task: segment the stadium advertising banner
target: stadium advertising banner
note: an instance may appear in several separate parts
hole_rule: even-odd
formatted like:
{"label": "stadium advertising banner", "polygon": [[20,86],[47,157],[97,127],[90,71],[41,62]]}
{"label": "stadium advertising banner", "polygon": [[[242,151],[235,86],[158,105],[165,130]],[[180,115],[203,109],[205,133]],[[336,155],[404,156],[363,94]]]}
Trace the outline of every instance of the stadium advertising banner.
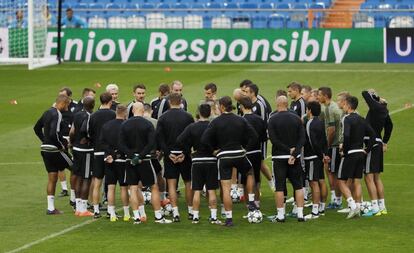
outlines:
{"label": "stadium advertising banner", "polygon": [[389,63],[414,63],[414,29],[406,28],[399,28],[397,29],[384,29],[385,44],[384,49],[385,50],[384,55],[384,62]]}
{"label": "stadium advertising banner", "polygon": [[[108,61],[123,62],[197,62],[204,63],[227,62],[328,62],[332,63],[355,62],[384,62],[384,42],[383,29],[330,29],[298,30],[286,29],[280,30],[260,29],[238,30],[159,30],[107,29],[64,29],[62,37],[62,56],[65,61],[72,61],[93,62],[97,61],[104,62]],[[50,31],[47,38],[46,55],[56,54],[57,42],[57,35],[56,31]]]}

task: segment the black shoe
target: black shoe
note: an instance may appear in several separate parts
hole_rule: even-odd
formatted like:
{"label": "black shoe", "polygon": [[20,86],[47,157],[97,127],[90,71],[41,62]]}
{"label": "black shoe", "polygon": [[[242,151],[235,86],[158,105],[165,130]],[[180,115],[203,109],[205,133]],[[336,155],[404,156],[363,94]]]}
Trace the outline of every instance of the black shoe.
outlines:
{"label": "black shoe", "polygon": [[255,211],[257,208],[254,202],[249,202],[248,209],[250,211]]}
{"label": "black shoe", "polygon": [[173,218],[173,222],[180,222],[180,216],[174,216]]}
{"label": "black shoe", "polygon": [[91,211],[95,211],[94,210],[93,204],[92,206],[88,201],[87,206],[87,210]]}
{"label": "black shoe", "polygon": [[199,223],[199,219],[198,218],[194,218],[193,220],[192,218],[192,223],[194,224],[198,224]]}
{"label": "black shoe", "polygon": [[102,205],[104,204],[99,204],[99,210],[102,211],[107,211],[107,206]]}
{"label": "black shoe", "polygon": [[53,211],[47,210],[46,215],[58,215],[63,214],[63,212],[58,210],[59,209],[54,209]]}
{"label": "black shoe", "polygon": [[193,220],[194,215],[190,213],[188,215],[188,220]]}
{"label": "black shoe", "polygon": [[94,213],[94,219],[98,219],[101,218],[101,214],[99,213]]}
{"label": "black shoe", "polygon": [[305,222],[305,218],[303,216],[302,218],[298,218],[298,222]]}
{"label": "black shoe", "polygon": [[76,206],[76,202],[74,201],[73,201],[70,200],[69,202],[70,206],[72,206],[75,210]]}
{"label": "black shoe", "polygon": [[69,190],[62,190],[61,194],[60,192],[58,196],[59,197],[64,197],[69,196],[68,191]]}
{"label": "black shoe", "polygon": [[221,224],[223,225],[221,226],[232,227],[234,226],[233,222],[231,218],[227,218],[225,222],[226,223]]}
{"label": "black shoe", "polygon": [[271,222],[274,223],[284,223],[285,221],[285,219],[280,219],[276,217],[272,219]]}

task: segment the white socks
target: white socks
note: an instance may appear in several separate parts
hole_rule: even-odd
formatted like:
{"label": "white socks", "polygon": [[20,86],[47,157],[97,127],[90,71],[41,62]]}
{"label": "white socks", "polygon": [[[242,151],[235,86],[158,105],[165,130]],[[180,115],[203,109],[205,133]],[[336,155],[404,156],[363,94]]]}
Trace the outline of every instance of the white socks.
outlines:
{"label": "white socks", "polygon": [[75,192],[76,191],[71,189],[70,192],[70,201],[75,202],[76,197]]}
{"label": "white socks", "polygon": [[331,200],[330,202],[332,203],[336,203],[336,195],[334,190],[331,190],[330,194]]}
{"label": "white socks", "polygon": [[277,217],[280,221],[281,220],[285,219],[285,208],[277,208]]}
{"label": "white socks", "polygon": [[99,206],[99,204],[95,204],[93,205],[94,209],[94,213],[100,213]]}
{"label": "white socks", "polygon": [[115,206],[109,205],[108,206],[108,213],[110,214],[111,218],[116,217],[115,210]]}
{"label": "white socks", "polygon": [[47,198],[47,207],[48,205],[47,209],[50,211],[54,211],[55,210],[54,201],[54,196],[52,195],[48,195]]}
{"label": "white socks", "polygon": [[193,214],[193,207],[192,206],[188,206],[188,212],[189,214]]}
{"label": "white socks", "polygon": [[87,201],[89,201],[85,199],[84,201],[82,198],[80,208],[79,212],[80,210],[81,214],[82,212],[86,212],[87,210]]}
{"label": "white socks", "polygon": [[296,204],[296,201],[293,206],[292,213],[293,214],[297,214],[298,210],[298,208]]}
{"label": "white socks", "polygon": [[216,218],[217,220],[217,209],[210,209],[211,214],[211,218],[215,220]]}
{"label": "white socks", "polygon": [[325,210],[325,205],[327,205],[323,202],[320,202],[319,205],[319,212],[324,212]]}
{"label": "white socks", "polygon": [[372,205],[372,212],[375,213],[379,212],[380,211],[378,203],[378,200],[373,200],[371,201]]}
{"label": "white socks", "polygon": [[199,219],[199,211],[194,210],[192,211],[193,213],[193,219]]}
{"label": "white socks", "polygon": [[385,210],[386,210],[385,203],[385,199],[379,199],[378,202],[380,211]]}
{"label": "white socks", "polygon": [[144,205],[140,205],[139,208],[139,213],[140,217],[146,217],[145,208],[145,206]]}
{"label": "white socks", "polygon": [[139,211],[140,210],[133,210],[133,215],[135,220],[139,219],[140,218]]}
{"label": "white socks", "polygon": [[179,216],[179,214],[178,207],[173,207],[173,217]]}
{"label": "white socks", "polygon": [[62,190],[66,190],[67,191],[68,190],[67,186],[67,182],[65,181],[61,181],[60,184],[61,182],[61,186]]}
{"label": "white socks", "polygon": [[297,218],[303,218],[303,207],[297,207]]}
{"label": "white socks", "polygon": [[228,219],[232,219],[232,211],[225,211],[226,217]]}
{"label": "white socks", "polygon": [[351,209],[351,210],[355,210],[357,207],[355,202],[353,198],[351,197],[350,197],[347,199],[348,205]]}
{"label": "white socks", "polygon": [[255,198],[255,194],[254,193],[252,194],[248,194],[248,201],[250,202],[254,202]]}
{"label": "white socks", "polygon": [[129,217],[130,215],[129,210],[129,206],[123,206],[124,213],[124,217]]}
{"label": "white socks", "polygon": [[319,204],[313,204],[312,207],[312,214],[315,215],[319,215]]}

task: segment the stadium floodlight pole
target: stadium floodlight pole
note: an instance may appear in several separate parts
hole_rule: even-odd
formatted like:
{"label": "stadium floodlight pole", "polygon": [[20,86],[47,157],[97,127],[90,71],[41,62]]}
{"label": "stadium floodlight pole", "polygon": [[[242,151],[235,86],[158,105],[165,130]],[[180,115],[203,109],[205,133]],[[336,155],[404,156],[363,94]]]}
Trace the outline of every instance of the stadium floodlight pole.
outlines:
{"label": "stadium floodlight pole", "polygon": [[59,65],[61,62],[61,29],[62,7],[62,0],[58,0],[58,9],[57,26],[57,58]]}
{"label": "stadium floodlight pole", "polygon": [[28,0],[28,62],[29,70],[33,69],[34,49],[34,37],[33,39],[34,33],[34,5],[33,0]]}

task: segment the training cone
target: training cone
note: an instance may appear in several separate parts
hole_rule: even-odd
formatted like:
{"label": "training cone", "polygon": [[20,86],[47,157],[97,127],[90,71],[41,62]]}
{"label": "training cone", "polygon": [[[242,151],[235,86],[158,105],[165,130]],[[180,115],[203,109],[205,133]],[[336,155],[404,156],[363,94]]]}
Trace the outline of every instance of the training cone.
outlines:
{"label": "training cone", "polygon": [[8,102],[12,105],[17,105],[17,100],[11,100]]}
{"label": "training cone", "polygon": [[169,67],[165,67],[164,70],[166,72],[171,72],[171,68]]}
{"label": "training cone", "polygon": [[95,83],[95,87],[97,88],[101,88],[101,84],[98,82],[99,83]]}

